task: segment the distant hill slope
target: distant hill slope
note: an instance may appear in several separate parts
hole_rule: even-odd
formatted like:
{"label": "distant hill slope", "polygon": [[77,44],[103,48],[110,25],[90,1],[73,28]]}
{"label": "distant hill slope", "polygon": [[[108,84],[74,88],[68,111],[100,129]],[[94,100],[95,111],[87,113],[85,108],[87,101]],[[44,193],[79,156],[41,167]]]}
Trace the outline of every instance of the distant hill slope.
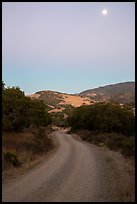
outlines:
{"label": "distant hill slope", "polygon": [[122,82],[124,83],[120,83],[109,85],[104,86],[97,88],[91,89],[84,91],[79,94],[81,96],[88,97],[96,101],[105,101],[112,100],[121,103],[125,104],[126,103],[135,102],[135,82]]}
{"label": "distant hill slope", "polygon": [[97,102],[113,100],[113,101],[118,102],[123,104],[133,102],[134,104],[135,100],[135,82],[126,82],[122,83],[119,83],[111,85],[107,85],[103,87],[96,88],[84,91],[79,94],[72,94],[62,93],[55,91],[47,90],[43,91],[39,91],[34,94],[29,95],[29,97],[33,98],[37,98],[44,101],[45,103],[48,107],[48,111],[51,112],[61,112],[67,108],[76,107],[78,107],[82,105],[88,105],[93,104]]}
{"label": "distant hill slope", "polygon": [[48,106],[49,108],[49,112],[59,112],[65,109],[66,107],[71,106],[78,107],[85,104],[85,105],[89,105],[93,103],[94,103],[94,101],[88,97],[81,96],[77,95],[62,93],[54,91],[50,91],[44,90],[46,91],[41,91],[37,92],[34,94],[29,95],[29,97],[33,98],[37,98],[44,101]]}

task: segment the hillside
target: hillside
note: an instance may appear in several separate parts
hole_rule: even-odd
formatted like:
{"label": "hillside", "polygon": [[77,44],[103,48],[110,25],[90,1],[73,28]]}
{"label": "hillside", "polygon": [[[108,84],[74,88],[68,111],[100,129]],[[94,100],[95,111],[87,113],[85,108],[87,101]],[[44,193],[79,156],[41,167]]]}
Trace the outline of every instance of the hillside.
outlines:
{"label": "hillside", "polygon": [[47,91],[41,91],[37,92],[34,94],[28,95],[32,98],[37,98],[44,101],[48,106],[49,110],[49,112],[60,112],[65,109],[65,108],[69,106],[78,107],[82,105],[89,105],[95,102],[94,101],[88,97],[81,96],[77,95],[62,93],[54,91],[49,91],[45,90]]}
{"label": "hillside", "polygon": [[102,87],[91,89],[84,91],[79,94],[72,94],[62,93],[55,91],[47,90],[43,91],[39,91],[34,94],[29,95],[29,97],[33,98],[37,98],[44,101],[45,103],[48,107],[48,111],[51,112],[61,112],[67,108],[68,107],[79,107],[83,105],[88,105],[93,104],[97,102],[113,100],[114,101],[122,104],[129,103],[134,103],[135,101],[135,82],[123,82],[125,83],[120,83],[109,85],[104,86]]}
{"label": "hillside", "polygon": [[122,82],[124,83],[120,83],[109,85],[104,86],[97,88],[91,89],[84,91],[79,94],[81,96],[88,97],[96,101],[105,101],[112,100],[123,104],[133,102],[134,104],[135,100],[135,82]]}

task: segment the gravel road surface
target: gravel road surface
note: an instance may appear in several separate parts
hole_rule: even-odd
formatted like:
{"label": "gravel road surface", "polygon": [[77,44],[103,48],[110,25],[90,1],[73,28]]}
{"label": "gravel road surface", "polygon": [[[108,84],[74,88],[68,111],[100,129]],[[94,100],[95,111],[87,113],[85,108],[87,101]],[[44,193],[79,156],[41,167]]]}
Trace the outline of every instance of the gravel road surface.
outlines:
{"label": "gravel road surface", "polygon": [[[78,141],[73,137],[62,130],[54,132],[53,136],[57,138],[59,144],[59,148],[53,155],[46,159],[41,163],[26,173],[8,183],[2,185],[2,201],[5,202],[9,201],[10,202],[63,202],[67,201],[74,202],[80,201],[81,202],[100,202],[119,201],[117,196],[118,190],[117,186],[115,184],[112,172],[113,167],[110,165],[111,163],[108,158],[106,152],[100,149],[95,146],[82,141]],[[115,174],[115,177],[119,176]]]}

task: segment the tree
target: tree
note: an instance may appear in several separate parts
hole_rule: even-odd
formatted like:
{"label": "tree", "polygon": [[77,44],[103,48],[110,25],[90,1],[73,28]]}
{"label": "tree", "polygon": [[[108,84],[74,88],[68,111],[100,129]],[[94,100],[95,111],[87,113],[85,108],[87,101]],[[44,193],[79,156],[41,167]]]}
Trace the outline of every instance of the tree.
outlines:
{"label": "tree", "polygon": [[46,110],[46,106],[43,101],[39,101],[38,99],[35,99],[31,101],[30,104],[28,111],[29,123],[31,124],[35,124],[37,126],[46,126],[50,124],[51,123],[51,119],[50,115]]}
{"label": "tree", "polygon": [[108,104],[104,103],[99,103],[89,106],[82,106],[74,110],[72,115],[69,119],[69,124],[72,128],[72,130],[85,129],[95,131],[106,132],[110,133],[115,132],[127,135],[133,135],[134,133],[135,125],[135,121],[134,114],[130,111],[124,108],[121,108],[119,104],[115,104],[109,103]]}
{"label": "tree", "polygon": [[25,96],[23,91],[21,91],[19,87],[11,87],[13,88],[9,88],[3,89],[2,96],[2,127],[4,131],[21,131],[24,127],[28,127],[32,124],[33,124],[39,127],[40,126],[46,126],[51,123],[51,118],[49,114],[46,110],[46,106],[43,102],[38,100],[39,99],[33,100]]}

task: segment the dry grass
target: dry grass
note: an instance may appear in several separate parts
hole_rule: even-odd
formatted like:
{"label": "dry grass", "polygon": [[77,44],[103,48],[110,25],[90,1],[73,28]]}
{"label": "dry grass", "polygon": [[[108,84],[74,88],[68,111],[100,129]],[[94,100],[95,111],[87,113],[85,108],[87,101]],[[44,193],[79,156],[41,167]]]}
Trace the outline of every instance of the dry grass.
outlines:
{"label": "dry grass", "polygon": [[83,98],[85,97],[82,98],[81,96],[76,96],[65,94],[61,94],[61,95],[63,99],[63,101],[58,104],[64,104],[62,105],[66,104],[70,104],[75,107],[78,107],[84,104],[86,105],[90,105],[91,103],[90,102],[91,100],[87,97]]}
{"label": "dry grass", "polygon": [[62,108],[58,109],[57,108],[53,109],[47,112],[52,113],[61,112],[66,108]]}
{"label": "dry grass", "polygon": [[3,133],[2,138],[2,143],[3,147],[2,149],[4,150],[15,149],[19,152],[20,152],[25,149],[25,146],[23,144],[31,142],[32,138],[33,138],[33,134],[29,133],[18,133],[12,132],[14,133]]}
{"label": "dry grass", "polygon": [[[29,133],[3,133],[2,138],[2,152],[4,153],[13,150],[15,150],[17,154],[18,158],[22,163],[23,164],[30,161],[34,159],[34,154],[32,154],[31,147],[30,149],[32,143],[33,137],[33,135]],[[4,170],[11,167],[12,166],[8,165],[4,160],[4,164],[3,169]]]}
{"label": "dry grass", "polygon": [[[68,94],[64,94],[60,93],[60,94],[53,91],[45,91],[46,94],[52,94],[56,95],[55,94],[57,95],[56,98],[56,99],[60,99],[62,101],[58,104],[63,105],[69,104],[75,107],[77,107],[81,106],[85,104],[86,105],[90,105],[92,100],[92,103],[96,102],[95,101],[90,99],[89,97],[84,97]],[[28,96],[28,97],[35,98],[39,98],[40,96],[40,94],[31,94],[29,95]],[[57,98],[58,96],[61,98]]]}
{"label": "dry grass", "polygon": [[[3,155],[9,151],[14,150],[16,151],[17,157],[21,163],[23,167],[26,166],[30,165],[30,163],[36,159],[41,155],[46,153],[47,152],[51,149],[52,149],[52,141],[48,138],[46,137],[42,138],[42,142],[40,144],[40,139],[41,140],[40,138],[37,144],[37,138],[36,134],[39,134],[37,133],[18,133],[12,132],[14,133],[3,133],[2,138],[2,149]],[[12,168],[14,167],[4,160],[4,156],[3,158],[3,170],[4,170]],[[40,151],[37,150],[40,149]],[[39,146],[40,145],[40,148]],[[44,145],[44,148],[43,147]],[[42,152],[41,150],[42,149]],[[43,150],[44,149],[44,152]]]}
{"label": "dry grass", "polygon": [[126,158],[121,154],[119,152],[109,151],[111,150],[107,151],[108,155],[108,157],[112,158],[111,163],[111,164],[113,168],[112,173],[113,171],[113,175],[115,175],[115,181],[114,181],[119,192],[119,197],[122,202],[134,202],[135,200],[135,163],[134,158]]}

